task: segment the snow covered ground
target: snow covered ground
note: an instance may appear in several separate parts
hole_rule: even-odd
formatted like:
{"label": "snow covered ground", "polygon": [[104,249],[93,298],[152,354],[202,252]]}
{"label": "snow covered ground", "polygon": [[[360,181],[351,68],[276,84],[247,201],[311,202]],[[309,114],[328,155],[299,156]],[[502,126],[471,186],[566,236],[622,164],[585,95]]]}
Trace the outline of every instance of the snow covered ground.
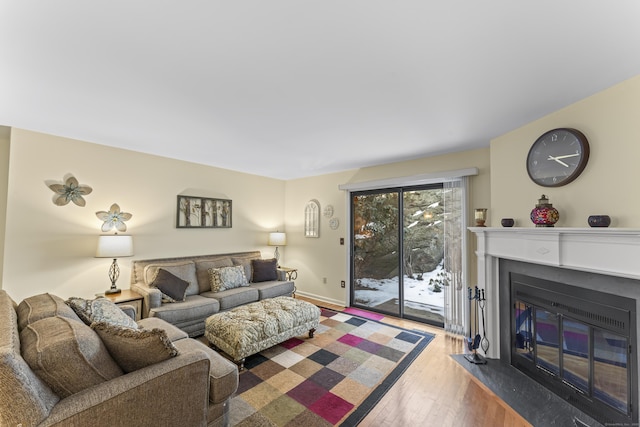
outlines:
{"label": "snow covered ground", "polygon": [[[436,279],[438,274],[443,271],[442,262],[437,268],[430,272],[423,274],[423,280],[412,279],[404,276],[404,290],[405,306],[420,310],[428,310],[432,312],[442,314],[444,306],[444,289],[440,292],[433,292],[433,286],[429,286],[430,278]],[[355,302],[359,304],[374,307],[390,300],[398,297],[398,277],[390,279],[375,279],[363,278],[358,280],[360,284],[355,291]]]}

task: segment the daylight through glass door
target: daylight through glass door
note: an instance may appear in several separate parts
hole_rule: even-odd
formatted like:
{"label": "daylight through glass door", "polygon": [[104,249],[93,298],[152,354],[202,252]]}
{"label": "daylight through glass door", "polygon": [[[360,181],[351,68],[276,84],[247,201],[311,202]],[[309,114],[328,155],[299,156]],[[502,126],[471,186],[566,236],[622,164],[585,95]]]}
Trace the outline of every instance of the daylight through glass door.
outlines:
{"label": "daylight through glass door", "polygon": [[352,193],[352,233],[353,250],[351,258],[352,267],[351,294],[352,305],[397,316],[439,325],[443,325],[445,275],[443,262],[444,258],[443,190],[441,184],[426,186]]}

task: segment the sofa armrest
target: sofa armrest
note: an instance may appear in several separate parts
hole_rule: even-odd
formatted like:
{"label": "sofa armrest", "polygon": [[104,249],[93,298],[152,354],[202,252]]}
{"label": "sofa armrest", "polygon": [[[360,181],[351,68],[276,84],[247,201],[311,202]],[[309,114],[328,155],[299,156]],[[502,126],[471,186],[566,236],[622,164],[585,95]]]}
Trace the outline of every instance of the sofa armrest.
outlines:
{"label": "sofa armrest", "polygon": [[143,307],[141,315],[142,318],[145,318],[149,316],[149,309],[159,307],[162,305],[162,294],[157,288],[152,288],[141,282],[137,282],[130,285],[130,289],[136,292],[143,296]]}
{"label": "sofa armrest", "polygon": [[[209,402],[209,382],[210,360],[204,351],[190,351],[170,359],[127,374],[72,395],[60,401],[53,409],[48,417],[39,426],[99,425],[118,426],[182,425],[202,426],[207,424],[207,414]],[[152,397],[153,404],[149,403]]]}
{"label": "sofa armrest", "polygon": [[209,399],[211,403],[218,404],[225,401],[237,391],[239,379],[238,369],[237,365],[233,363],[197,339],[186,339],[174,342],[175,347],[180,351],[180,354],[187,354],[193,352],[204,352],[210,361],[210,388]]}
{"label": "sofa armrest", "polygon": [[125,304],[123,305],[119,305],[119,308],[129,317],[133,320],[135,321],[136,319],[136,309],[134,306]]}

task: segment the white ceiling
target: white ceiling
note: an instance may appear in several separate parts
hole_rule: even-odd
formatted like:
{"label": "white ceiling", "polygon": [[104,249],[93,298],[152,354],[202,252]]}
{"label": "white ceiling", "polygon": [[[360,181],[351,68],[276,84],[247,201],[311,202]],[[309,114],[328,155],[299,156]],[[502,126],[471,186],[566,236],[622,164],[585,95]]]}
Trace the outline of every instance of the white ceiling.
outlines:
{"label": "white ceiling", "polygon": [[2,0],[0,4],[0,124],[282,179],[289,179],[487,146],[489,140],[640,73],[640,0],[484,0],[197,0],[120,0],[110,1],[62,0],[50,1]]}

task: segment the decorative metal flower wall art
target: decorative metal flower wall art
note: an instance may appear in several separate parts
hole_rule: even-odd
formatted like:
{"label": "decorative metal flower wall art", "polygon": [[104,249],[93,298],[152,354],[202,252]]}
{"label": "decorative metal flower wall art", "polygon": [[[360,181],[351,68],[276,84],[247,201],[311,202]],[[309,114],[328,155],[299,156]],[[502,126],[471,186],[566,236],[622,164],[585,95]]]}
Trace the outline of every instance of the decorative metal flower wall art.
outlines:
{"label": "decorative metal flower wall art", "polygon": [[62,206],[67,205],[70,201],[79,206],[83,207],[87,204],[83,197],[84,196],[89,194],[92,192],[92,188],[86,185],[79,184],[77,179],[74,176],[70,175],[64,180],[64,184],[56,183],[46,183],[50,189],[56,193],[53,198],[53,203],[58,206]]}
{"label": "decorative metal flower wall art", "polygon": [[121,212],[120,208],[118,204],[114,203],[111,206],[109,211],[99,211],[95,213],[97,217],[104,222],[101,228],[102,232],[106,232],[110,230],[115,227],[117,231],[121,231],[122,232],[126,231],[126,224],[123,222],[131,219],[132,215],[131,213]]}

